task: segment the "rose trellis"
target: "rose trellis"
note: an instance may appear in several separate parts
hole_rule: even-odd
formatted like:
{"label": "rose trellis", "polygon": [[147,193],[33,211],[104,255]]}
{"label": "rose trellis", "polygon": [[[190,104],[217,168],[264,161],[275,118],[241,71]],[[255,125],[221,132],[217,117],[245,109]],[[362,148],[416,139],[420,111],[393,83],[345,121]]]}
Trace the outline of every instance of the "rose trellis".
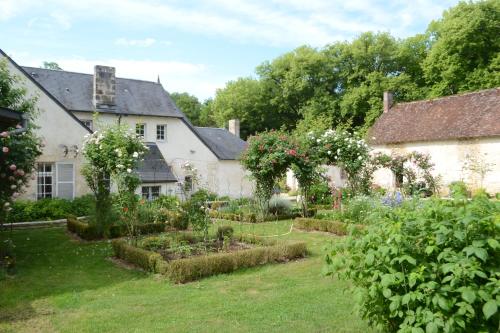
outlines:
{"label": "rose trellis", "polygon": [[250,138],[247,149],[242,157],[242,163],[246,169],[250,171],[256,182],[256,195],[262,209],[266,211],[275,185],[286,173],[289,168],[293,170],[303,194],[303,213],[307,213],[308,189],[318,179],[320,165],[337,165],[345,170],[351,189],[355,191],[359,186],[361,172],[369,160],[369,150],[367,144],[355,134],[344,131],[329,130],[321,133],[309,133],[305,138],[293,139],[286,132],[273,130],[273,131],[264,132]]}
{"label": "rose trellis", "polygon": [[93,192],[96,198],[96,210],[95,223],[105,233],[111,222],[108,218],[112,203],[110,194],[111,184],[111,180],[117,185],[118,191],[118,200],[123,212],[123,216],[132,218],[133,213],[136,206],[135,190],[139,183],[138,178],[134,171],[147,149],[141,139],[127,127],[118,125],[114,125],[95,132],[86,136],[83,148],[83,154],[88,162],[84,167],[82,172],[89,186]]}
{"label": "rose trellis", "polygon": [[355,133],[351,133],[346,131],[330,129],[322,133],[309,132],[306,141],[311,154],[316,154],[321,162],[326,165],[338,166],[346,172],[348,185],[353,192],[359,191],[361,180],[361,173],[366,166],[370,159],[369,148],[365,141]]}

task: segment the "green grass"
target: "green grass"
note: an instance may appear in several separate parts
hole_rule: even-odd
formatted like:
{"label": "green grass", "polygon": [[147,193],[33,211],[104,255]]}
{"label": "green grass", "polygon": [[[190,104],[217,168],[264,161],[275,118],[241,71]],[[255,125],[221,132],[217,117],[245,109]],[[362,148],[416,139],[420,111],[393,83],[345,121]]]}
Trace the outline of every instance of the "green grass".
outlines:
{"label": "green grass", "polygon": [[[184,285],[174,285],[160,276],[119,267],[108,259],[112,254],[111,245],[106,242],[81,243],[70,239],[63,228],[13,231],[16,246],[18,263],[15,277],[0,281],[0,332],[229,332],[371,332],[365,322],[353,312],[353,295],[346,291],[347,283],[321,275],[324,246],[336,240],[335,236],[318,233],[293,232],[280,238],[306,240],[311,253],[308,258],[286,264],[268,265],[240,271],[227,275],[220,275]],[[254,233],[260,235],[284,234],[290,230],[290,220],[252,225],[240,225],[232,222],[236,233]]]}

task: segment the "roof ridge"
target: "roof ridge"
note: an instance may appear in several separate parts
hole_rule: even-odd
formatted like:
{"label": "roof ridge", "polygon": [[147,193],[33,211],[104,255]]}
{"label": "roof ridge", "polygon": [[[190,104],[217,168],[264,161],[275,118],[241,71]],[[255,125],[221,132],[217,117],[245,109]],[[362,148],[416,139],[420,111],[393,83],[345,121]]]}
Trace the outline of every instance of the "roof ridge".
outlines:
{"label": "roof ridge", "polygon": [[[62,70],[50,69],[37,67],[27,66],[22,66],[23,68],[28,69],[44,70],[45,71],[59,72],[72,74],[85,75],[90,76],[94,76],[93,74],[78,72],[74,71]],[[117,76],[116,79],[127,80],[138,81],[142,82],[151,83],[158,85],[162,85],[154,81],[150,81],[141,79],[130,78],[120,77]]]}
{"label": "roof ridge", "polygon": [[479,90],[477,91],[465,92],[457,94],[426,99],[404,102],[399,102],[392,106],[391,109],[397,106],[402,105],[416,104],[418,103],[431,102],[443,100],[450,99],[458,97],[463,97],[469,95],[478,94],[491,91],[492,92],[496,90],[500,90],[500,87],[494,87],[496,88],[491,88]]}

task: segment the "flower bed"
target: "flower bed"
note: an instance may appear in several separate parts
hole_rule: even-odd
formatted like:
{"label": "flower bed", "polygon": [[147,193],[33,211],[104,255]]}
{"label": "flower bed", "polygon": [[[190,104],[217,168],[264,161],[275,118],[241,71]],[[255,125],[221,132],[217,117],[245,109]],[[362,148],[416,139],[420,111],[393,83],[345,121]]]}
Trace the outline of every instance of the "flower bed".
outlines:
{"label": "flower bed", "polygon": [[363,225],[347,224],[342,222],[330,220],[321,219],[305,218],[298,218],[294,220],[294,226],[295,228],[307,231],[321,231],[326,232],[333,233],[337,235],[346,235],[349,233],[349,229],[353,228],[358,231],[363,229]]}
{"label": "flower bed", "polygon": [[[94,240],[103,239],[104,235],[94,226],[84,221],[80,220],[73,216],[68,216],[67,221],[67,227],[68,231],[77,234],[81,238],[87,240]],[[163,223],[148,223],[146,224],[139,224],[135,226],[136,234],[144,234],[159,233],[164,231],[166,225]],[[128,234],[126,225],[111,225],[108,238],[116,238],[125,236]]]}
{"label": "flower bed", "polygon": [[[241,214],[228,213],[215,210],[211,210],[209,213],[210,217],[214,218],[235,221],[246,222],[250,223],[267,222],[273,221],[282,220],[294,219],[301,216],[301,212],[297,211],[293,211],[292,213],[281,215],[270,215],[262,219],[258,219],[255,213],[239,213]],[[316,209],[311,208],[307,210],[309,216],[314,216],[316,213]]]}
{"label": "flower bed", "polygon": [[213,238],[206,243],[191,233],[178,233],[172,238],[165,234],[155,237],[148,237],[141,240],[137,246],[133,246],[123,239],[113,240],[112,244],[115,254],[119,258],[136,265],[148,271],[162,274],[168,277],[172,282],[183,283],[214,275],[232,272],[236,270],[271,263],[284,262],[305,256],[307,251],[305,242],[285,242],[245,236],[227,237],[222,240]]}

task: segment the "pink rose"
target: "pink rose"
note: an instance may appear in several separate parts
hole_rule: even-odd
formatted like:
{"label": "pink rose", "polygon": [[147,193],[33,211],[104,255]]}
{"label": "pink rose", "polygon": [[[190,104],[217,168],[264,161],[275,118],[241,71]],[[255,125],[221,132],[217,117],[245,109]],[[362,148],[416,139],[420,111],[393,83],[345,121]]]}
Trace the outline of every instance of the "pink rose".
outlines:
{"label": "pink rose", "polygon": [[17,174],[20,176],[24,176],[25,174],[24,170],[20,169],[18,171],[17,169]]}
{"label": "pink rose", "polygon": [[17,129],[21,129],[23,127],[19,124],[17,124],[16,127]]}
{"label": "pink rose", "polygon": [[10,165],[9,169],[13,171],[14,171],[18,168],[17,167],[15,164],[11,164],[13,165]]}
{"label": "pink rose", "polygon": [[3,147],[2,150],[4,153],[8,153],[9,152],[9,148],[7,147]]}
{"label": "pink rose", "polygon": [[0,135],[1,137],[5,137],[4,138],[9,136],[9,133],[5,131],[3,132],[1,132]]}
{"label": "pink rose", "polygon": [[19,193],[17,192],[15,192],[11,195],[15,198],[17,198],[19,195]]}

